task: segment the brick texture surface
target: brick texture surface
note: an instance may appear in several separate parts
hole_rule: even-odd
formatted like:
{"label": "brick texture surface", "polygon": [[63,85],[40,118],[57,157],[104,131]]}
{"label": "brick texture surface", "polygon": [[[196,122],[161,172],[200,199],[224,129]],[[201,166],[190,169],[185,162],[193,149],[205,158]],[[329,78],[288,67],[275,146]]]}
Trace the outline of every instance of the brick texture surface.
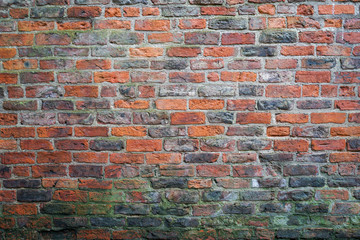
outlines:
{"label": "brick texture surface", "polygon": [[359,0],[66,0],[0,0],[0,239],[260,239],[357,239],[360,235],[359,219],[360,207],[360,23]]}

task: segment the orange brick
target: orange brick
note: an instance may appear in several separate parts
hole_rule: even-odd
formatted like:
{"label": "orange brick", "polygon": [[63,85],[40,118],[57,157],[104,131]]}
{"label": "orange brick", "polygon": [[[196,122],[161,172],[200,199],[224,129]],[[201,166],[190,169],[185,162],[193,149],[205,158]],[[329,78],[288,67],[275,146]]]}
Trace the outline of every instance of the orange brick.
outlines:
{"label": "orange brick", "polygon": [[278,127],[274,126],[272,127],[268,127],[267,130],[267,135],[270,136],[289,136],[290,134],[290,127]]}
{"label": "orange brick", "polygon": [[199,137],[214,136],[219,135],[224,133],[224,127],[222,126],[189,126],[188,129],[188,135],[191,137]]}
{"label": "orange brick", "polygon": [[184,99],[159,99],[155,101],[156,107],[157,109],[164,110],[186,110],[187,106],[187,101]]}
{"label": "orange brick", "polygon": [[163,54],[163,50],[162,48],[144,47],[142,48],[131,48],[129,49],[130,53],[130,56],[135,57],[155,57],[162,56]]}
{"label": "orange brick", "polygon": [[274,143],[274,150],[277,151],[297,152],[304,152],[308,151],[309,146],[309,142],[305,140],[285,140],[281,141],[277,140]]}
{"label": "orange brick", "polygon": [[179,153],[149,153],[147,154],[146,155],[146,163],[150,165],[161,164],[180,164],[181,162],[181,154]]}
{"label": "orange brick", "polygon": [[111,131],[111,134],[114,136],[138,136],[138,137],[142,136],[146,136],[147,130],[145,127],[139,126],[132,126],[128,127],[113,127]]}
{"label": "orange brick", "polygon": [[143,100],[137,100],[131,101],[123,100],[119,100],[115,102],[114,103],[114,107],[117,108],[122,108],[139,109],[145,109],[149,108],[149,101]]}
{"label": "orange brick", "polygon": [[201,124],[205,123],[205,114],[201,112],[181,112],[177,113],[172,113],[171,116],[171,124],[175,125],[194,124]]}
{"label": "orange brick", "polygon": [[208,110],[214,109],[212,110],[219,109],[223,109],[225,104],[224,101],[225,100],[206,99],[192,99],[190,100],[189,101],[189,108],[193,110],[194,109],[198,109],[205,110],[210,109]]}
{"label": "orange brick", "polygon": [[12,48],[0,48],[0,58],[6,59],[8,58],[12,58],[16,56],[16,49]]}
{"label": "orange brick", "polygon": [[314,123],[318,124],[325,123],[344,123],[346,119],[346,113],[335,113],[332,112],[328,113],[311,113],[311,122]]}
{"label": "orange brick", "polygon": [[130,152],[146,152],[161,151],[162,149],[162,140],[138,139],[128,139],[126,142],[126,150]]}

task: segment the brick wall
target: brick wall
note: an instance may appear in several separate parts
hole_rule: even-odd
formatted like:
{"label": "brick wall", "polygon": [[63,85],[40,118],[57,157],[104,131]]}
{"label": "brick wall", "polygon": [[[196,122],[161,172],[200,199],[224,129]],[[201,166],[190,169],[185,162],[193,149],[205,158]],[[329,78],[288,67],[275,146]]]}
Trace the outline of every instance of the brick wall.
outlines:
{"label": "brick wall", "polygon": [[0,238],[9,239],[291,239],[359,239],[360,159],[360,71],[360,25],[358,1],[240,0],[0,0],[0,202]]}

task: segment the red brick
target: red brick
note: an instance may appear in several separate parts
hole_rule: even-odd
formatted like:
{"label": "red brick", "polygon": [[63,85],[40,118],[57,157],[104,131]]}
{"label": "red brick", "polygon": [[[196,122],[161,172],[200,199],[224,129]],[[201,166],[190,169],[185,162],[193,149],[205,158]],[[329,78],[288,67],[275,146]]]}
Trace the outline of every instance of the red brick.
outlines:
{"label": "red brick", "polygon": [[1,48],[0,51],[0,58],[7,59],[7,58],[11,58],[15,57],[16,53],[16,49],[14,48]]}
{"label": "red brick", "polygon": [[309,15],[313,15],[314,13],[314,7],[312,5],[308,5],[302,4],[297,7],[297,15],[304,15],[308,16]]}
{"label": "red brick", "polygon": [[135,57],[155,57],[162,56],[163,54],[163,50],[162,48],[144,47],[142,48],[131,48],[129,49],[130,53],[130,56]]}
{"label": "red brick", "polygon": [[[17,121],[17,114],[9,113],[0,113],[0,125],[16,125]],[[3,136],[3,131],[9,131],[5,129],[0,129],[0,136],[4,137]]]}
{"label": "red brick", "polygon": [[153,34],[148,34],[148,42],[151,43],[160,43],[175,42],[179,42],[181,38],[181,36],[177,34],[169,33],[151,33]]}
{"label": "red brick", "polygon": [[150,165],[154,164],[180,164],[181,162],[181,154],[177,153],[149,153],[147,154],[146,155],[146,164]]}
{"label": "red brick", "polygon": [[29,13],[29,9],[25,8],[12,8],[14,9],[9,9],[9,13],[12,18],[18,19],[22,19],[28,17]]}
{"label": "red brick", "polygon": [[221,43],[224,45],[229,45],[246,44],[254,44],[255,42],[255,35],[252,33],[224,33],[222,36]]}
{"label": "red brick", "polygon": [[285,56],[299,56],[314,55],[314,47],[312,46],[282,46],[281,49],[281,54]]}
{"label": "red brick", "polygon": [[270,136],[289,136],[290,134],[290,127],[283,127],[271,126],[273,127],[268,127],[267,130],[267,135]]}
{"label": "red brick", "polygon": [[88,18],[99,17],[101,13],[101,8],[99,7],[95,7],[71,7],[67,9],[67,13],[68,17],[81,18]]}
{"label": "red brick", "polygon": [[32,175],[32,177],[36,178],[49,177],[64,177],[67,175],[66,170],[66,166],[56,165],[37,165],[31,167]]}
{"label": "red brick", "polygon": [[218,15],[235,16],[236,14],[236,8],[232,7],[231,8],[219,6],[220,7],[214,7],[211,6],[207,7],[201,7],[201,15]]}
{"label": "red brick", "polygon": [[350,56],[351,54],[351,48],[349,47],[342,46],[338,45],[340,46],[318,46],[316,49],[317,55],[320,56]]}
{"label": "red brick", "polygon": [[203,110],[210,109],[216,110],[214,109],[223,109],[225,104],[224,101],[225,100],[206,99],[190,99],[189,102],[189,109],[193,109],[191,110],[198,109]]}
{"label": "red brick", "polygon": [[1,149],[4,150],[15,150],[17,148],[17,144],[16,140],[0,140],[0,151]]}
{"label": "red brick", "polygon": [[[268,27],[269,29],[273,28],[277,29],[275,28],[286,28],[286,19],[284,18],[277,18],[273,17],[275,18],[268,18]],[[289,20],[288,21],[289,23]]]}
{"label": "red brick", "polygon": [[21,148],[21,149],[26,150],[41,150],[39,149],[48,150],[52,150],[54,149],[52,144],[51,142],[47,140],[37,139],[32,139],[30,140],[21,140],[20,144]]}
{"label": "red brick", "polygon": [[66,202],[87,202],[87,198],[88,194],[86,191],[74,190],[56,190],[53,195],[53,200],[63,201]]}
{"label": "red brick", "polygon": [[11,138],[9,137],[18,138],[24,138],[35,137],[35,128],[31,127],[15,127],[11,128],[1,128],[0,131],[0,136],[6,138]]}
{"label": "red brick", "polygon": [[13,169],[12,173],[16,176],[21,177],[29,177],[30,175],[30,167],[22,166],[14,166]]}
{"label": "red brick", "polygon": [[301,88],[300,86],[296,86],[278,85],[268,85],[265,90],[266,92],[266,97],[279,98],[299,98],[301,95]]}
{"label": "red brick", "polygon": [[120,17],[122,16],[121,12],[121,8],[106,8],[105,11],[105,17]]}
{"label": "red brick", "polygon": [[130,29],[131,27],[131,23],[130,21],[114,20],[97,20],[96,22],[95,20],[94,27],[96,29]]}
{"label": "red brick", "polygon": [[198,189],[211,188],[212,184],[212,183],[211,179],[192,179],[188,181],[188,187],[189,189],[193,188],[194,189]]}
{"label": "red brick", "polygon": [[250,187],[250,183],[248,180],[240,179],[229,179],[223,178],[225,179],[216,179],[216,182],[217,186],[222,187],[226,189],[235,189],[248,188]]}
{"label": "red brick", "polygon": [[19,21],[18,24],[18,30],[21,31],[46,31],[54,29],[54,25],[55,26],[54,22],[40,21]]}
{"label": "red brick", "polygon": [[110,60],[100,59],[96,59],[92,60],[78,60],[76,63],[76,68],[80,70],[93,69],[99,69],[106,70],[111,68],[111,62]]}
{"label": "red brick", "polygon": [[94,82],[97,83],[107,82],[112,83],[125,83],[129,81],[130,79],[130,77],[129,72],[124,72],[118,71],[116,72],[95,72],[94,75]]}
{"label": "red brick", "polygon": [[239,113],[237,114],[236,123],[243,124],[270,124],[271,120],[271,113]]}
{"label": "red brick", "polygon": [[262,170],[263,172],[262,166],[252,165],[245,165],[243,166],[233,166],[233,176],[236,177],[259,177],[263,176]]}
{"label": "red brick", "polygon": [[277,151],[296,152],[304,152],[308,151],[309,146],[309,142],[305,140],[285,140],[279,141],[281,140],[277,140],[275,141],[274,142],[274,150]]}
{"label": "red brick", "polygon": [[88,148],[88,141],[84,139],[67,139],[65,140],[56,140],[55,143],[55,147],[60,150],[87,150]]}
{"label": "red brick", "polygon": [[186,110],[187,106],[187,101],[184,99],[159,99],[155,101],[156,107],[157,109],[164,110]]}
{"label": "red brick", "polygon": [[6,215],[36,215],[37,213],[37,209],[36,204],[18,204],[14,205],[3,205],[3,214]]}
{"label": "red brick", "polygon": [[167,50],[167,55],[170,57],[194,57],[198,56],[201,52],[201,50],[200,48],[182,47],[172,47]]}
{"label": "red brick", "polygon": [[219,57],[227,57],[234,56],[235,52],[235,49],[232,47],[207,47],[205,48],[204,49],[204,56]]}
{"label": "red brick", "polygon": [[34,164],[35,162],[35,153],[29,152],[7,152],[3,154],[2,159],[2,163],[5,164]]}
{"label": "red brick", "polygon": [[112,181],[103,180],[91,179],[80,179],[79,182],[79,188],[91,189],[111,189],[112,187]]}
{"label": "red brick", "polygon": [[103,136],[107,136],[108,134],[108,128],[106,127],[75,127],[74,129],[75,133],[75,136],[84,137],[90,137]]}
{"label": "red brick", "polygon": [[127,127],[113,127],[111,131],[111,134],[114,136],[132,136],[136,137],[146,136],[147,132],[147,130],[145,127],[139,126],[131,126]]}
{"label": "red brick", "polygon": [[38,137],[45,138],[60,137],[64,137],[71,136],[72,134],[72,128],[68,127],[38,127],[37,130]]}
{"label": "red brick", "polygon": [[355,9],[354,6],[350,5],[335,5],[334,8],[334,13],[335,15],[340,14],[353,14],[355,13]]}
{"label": "red brick", "polygon": [[342,153],[338,152],[340,153],[331,153],[330,156],[329,161],[333,163],[346,162],[360,162],[360,153],[340,152]]}
{"label": "red brick", "polygon": [[360,108],[360,101],[354,100],[336,100],[335,103],[335,108],[337,108],[341,110],[359,110]]}
{"label": "red brick", "polygon": [[275,6],[271,4],[263,4],[265,5],[260,5],[258,8],[259,13],[263,14],[274,15],[275,13]]}
{"label": "red brick", "polygon": [[252,72],[228,72],[225,71],[221,72],[221,80],[223,81],[242,82],[255,82],[256,80],[257,74]]}
{"label": "red brick", "polygon": [[299,35],[299,40],[300,42],[313,43],[333,43],[334,39],[334,36],[332,32],[328,31],[306,31],[304,32],[300,32]]}
{"label": "red brick", "polygon": [[222,126],[189,126],[188,129],[188,135],[191,137],[200,137],[213,136],[220,135],[224,133],[224,127]]}
{"label": "red brick", "polygon": [[33,59],[18,59],[16,60],[12,60],[4,61],[3,64],[4,69],[9,70],[17,70],[30,69],[34,69],[38,68],[38,64],[37,60]]}
{"label": "red brick", "polygon": [[297,66],[297,60],[295,59],[267,59],[265,64],[265,68],[268,69],[295,69]]}
{"label": "red brick", "polygon": [[162,149],[162,142],[161,140],[139,139],[128,139],[126,142],[126,150],[130,152],[146,152],[161,151]]}
{"label": "red brick", "polygon": [[178,112],[176,113],[172,113],[171,116],[171,124],[176,125],[195,124],[201,124],[205,123],[205,114],[201,112]]}
{"label": "red brick", "polygon": [[206,20],[204,19],[180,19],[179,22],[179,28],[182,29],[202,29],[206,28]]}
{"label": "red brick", "polygon": [[149,7],[145,7],[143,8],[142,9],[142,15],[145,16],[156,16],[160,15],[160,10],[157,8]]}
{"label": "red brick", "polygon": [[312,149],[316,151],[332,150],[337,151],[344,150],[345,148],[346,142],[344,139],[334,140],[314,140],[313,138],[312,143]]}
{"label": "red brick", "polygon": [[170,29],[170,20],[158,20],[148,19],[146,20],[136,20],[135,23],[135,30],[140,31],[169,31]]}
{"label": "red brick", "polygon": [[83,85],[85,86],[66,86],[64,87],[65,91],[65,97],[87,97],[94,98],[98,97],[98,86],[87,86]]}
{"label": "red brick", "polygon": [[319,96],[319,86],[317,85],[303,85],[302,90],[302,96],[305,97],[315,97]]}
{"label": "red brick", "polygon": [[71,162],[71,154],[70,152],[62,151],[56,151],[54,152],[38,152],[37,159],[37,163],[67,163]]}
{"label": "red brick", "polygon": [[4,73],[0,73],[0,83],[3,84],[16,84],[18,80],[18,75],[16,74]]}
{"label": "red brick", "polygon": [[10,190],[0,190],[0,201],[3,202],[14,202],[16,199],[16,191]]}
{"label": "red brick", "polygon": [[140,16],[140,9],[135,7],[125,7],[123,8],[124,16],[125,17],[135,17]]}
{"label": "red brick", "polygon": [[24,92],[23,88],[15,86],[10,86],[7,88],[8,92],[8,97],[11,98],[22,98],[24,96]]}
{"label": "red brick", "polygon": [[68,45],[71,43],[71,39],[69,35],[65,34],[47,33],[40,33],[36,35],[36,41],[37,45]]}
{"label": "red brick", "polygon": [[255,109],[255,100],[239,99],[237,100],[228,100],[227,103],[227,110],[234,111],[246,111],[244,110],[254,111]]}
{"label": "red brick", "polygon": [[331,73],[327,71],[297,71],[295,76],[295,80],[296,82],[311,83],[330,83],[331,79]]}
{"label": "red brick", "polygon": [[333,5],[319,5],[318,7],[318,11],[320,15],[328,15],[333,14]]}
{"label": "red brick", "polygon": [[346,119],[346,114],[344,113],[311,113],[311,122],[316,124],[329,123],[344,123]]}
{"label": "red brick", "polygon": [[78,21],[74,22],[66,22],[58,23],[58,30],[90,30],[91,28],[91,23],[86,21]]}
{"label": "red brick", "polygon": [[117,108],[122,108],[139,109],[145,109],[149,108],[149,101],[141,100],[136,100],[132,101],[126,100],[119,100],[115,102],[114,103],[114,107]]}
{"label": "red brick", "polygon": [[73,152],[73,157],[74,161],[78,162],[89,163],[107,163],[108,161],[108,154],[106,153],[87,152],[75,152],[74,154]]}
{"label": "red brick", "polygon": [[231,169],[229,165],[200,165],[196,167],[197,175],[200,177],[220,177],[229,176],[230,174]]}
{"label": "red brick", "polygon": [[324,22],[324,26],[327,27],[341,28],[342,26],[342,20],[340,19],[325,19]]}
{"label": "red brick", "polygon": [[112,153],[110,156],[110,161],[111,163],[124,164],[140,164],[144,163],[144,154],[123,153],[122,153]]}
{"label": "red brick", "polygon": [[335,85],[323,85],[321,88],[321,96],[324,97],[336,97],[337,95],[337,86]]}
{"label": "red brick", "polygon": [[334,136],[360,136],[360,127],[354,126],[352,127],[332,127],[330,131],[331,135]]}
{"label": "red brick", "polygon": [[34,34],[0,34],[0,46],[29,46],[33,45],[34,39]]}

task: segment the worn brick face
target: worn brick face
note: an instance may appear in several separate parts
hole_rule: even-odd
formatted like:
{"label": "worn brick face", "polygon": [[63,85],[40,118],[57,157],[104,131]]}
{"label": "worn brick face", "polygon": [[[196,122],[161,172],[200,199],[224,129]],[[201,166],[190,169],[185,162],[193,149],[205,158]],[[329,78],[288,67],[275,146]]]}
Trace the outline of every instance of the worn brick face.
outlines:
{"label": "worn brick face", "polygon": [[360,34],[360,1],[247,0],[0,0],[0,238],[5,239],[339,239],[359,239],[360,185]]}

